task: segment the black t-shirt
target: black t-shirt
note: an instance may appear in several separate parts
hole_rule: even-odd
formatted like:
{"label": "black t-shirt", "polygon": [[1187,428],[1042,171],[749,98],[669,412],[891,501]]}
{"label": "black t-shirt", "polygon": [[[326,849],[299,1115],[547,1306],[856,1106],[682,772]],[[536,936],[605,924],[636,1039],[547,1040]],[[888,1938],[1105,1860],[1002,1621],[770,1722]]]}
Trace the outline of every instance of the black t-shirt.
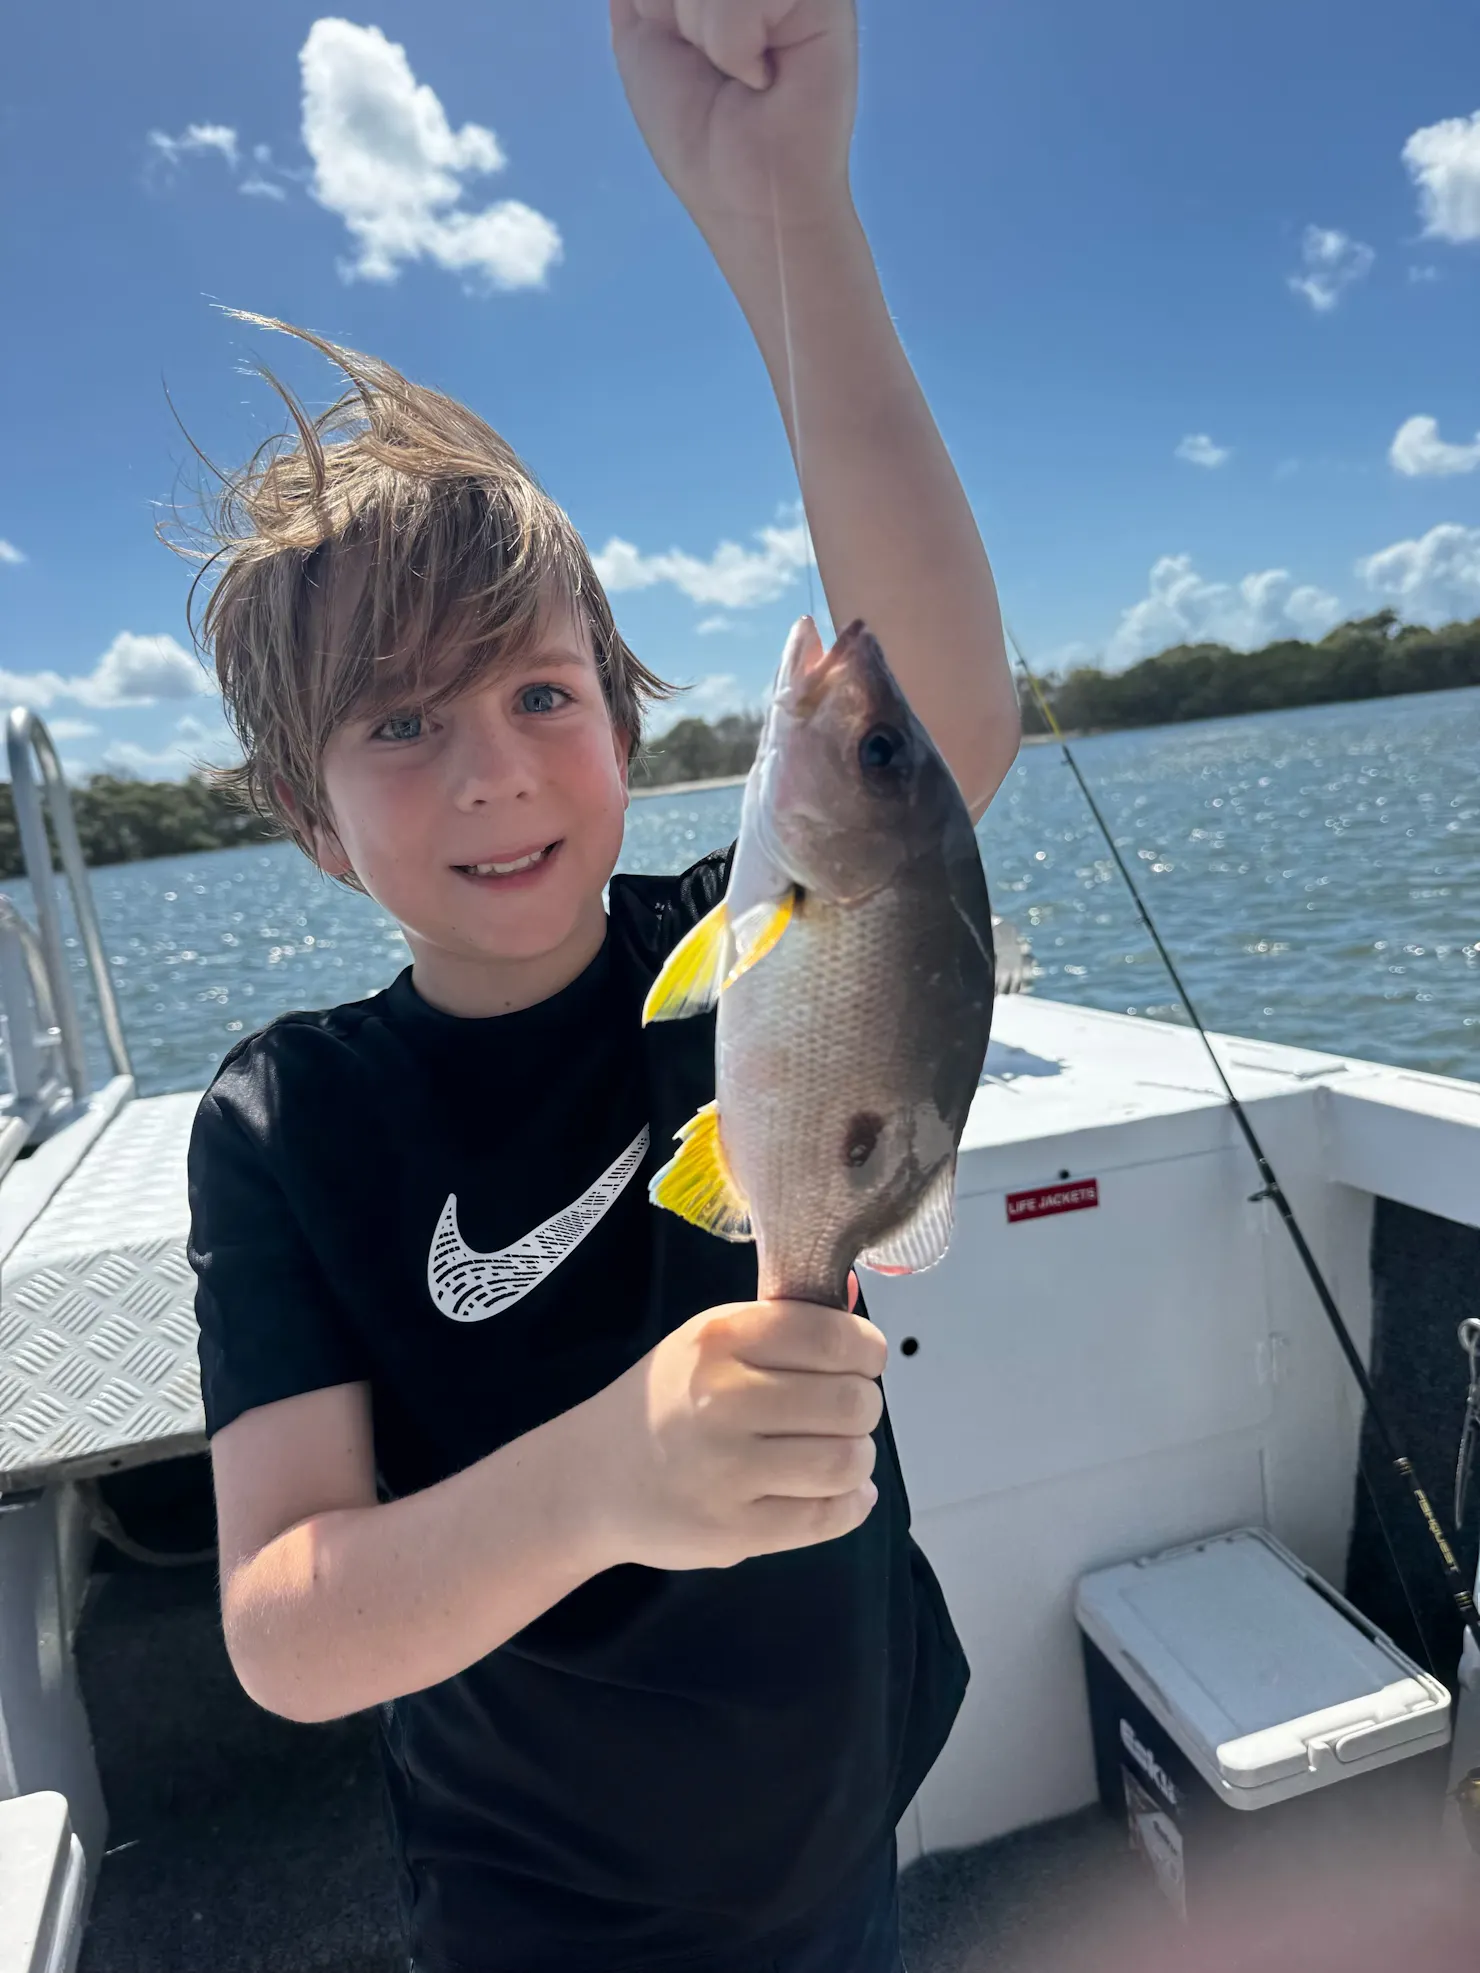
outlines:
{"label": "black t-shirt", "polygon": [[[207,1427],[213,1433],[249,1408],[343,1382],[369,1381],[380,1492],[392,1498],[433,1484],[602,1389],[701,1308],[755,1296],[755,1249],[721,1242],[648,1203],[647,1184],[680,1127],[713,1093],[713,1016],[640,1028],[642,997],[669,950],[724,892],[729,858],[714,855],[678,878],[613,878],[604,949],[580,977],[543,1004],[492,1019],[459,1019],[428,1007],[405,972],[380,995],[323,1013],[287,1015],[231,1051],[201,1105],[190,1152],[192,1239]],[[878,1431],[877,1503],[863,1526],[839,1540],[718,1570],[667,1572],[627,1564],[599,1574],[466,1672],[378,1709],[403,1904],[417,1966],[457,1973],[613,1973],[620,1967],[730,1973],[828,1907],[889,1834],[945,1740],[968,1673],[934,1576],[909,1535],[909,1509],[886,1415]]]}

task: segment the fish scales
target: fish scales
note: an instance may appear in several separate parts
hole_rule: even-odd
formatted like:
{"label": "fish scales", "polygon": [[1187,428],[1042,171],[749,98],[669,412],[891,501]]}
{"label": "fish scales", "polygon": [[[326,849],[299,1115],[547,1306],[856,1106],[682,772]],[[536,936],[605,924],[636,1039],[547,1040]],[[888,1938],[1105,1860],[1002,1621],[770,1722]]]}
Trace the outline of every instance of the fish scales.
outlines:
{"label": "fish scales", "polygon": [[652,1199],[726,1239],[756,1238],[761,1296],[844,1306],[853,1262],[901,1273],[935,1264],[949,1242],[956,1152],[987,1047],[994,990],[990,906],[971,819],[950,772],[902,695],[875,640],[856,623],[827,652],[805,618],[789,640],[745,796],[727,898],[678,945],[649,995],[643,1019],[673,1019],[717,1003],[716,1099],[682,1130],[679,1150],[652,1182]]}
{"label": "fish scales", "polygon": [[[860,1252],[889,1229],[925,1178],[953,1153],[963,1118],[942,1117],[933,1100],[920,1100],[941,1030],[967,1012],[954,970],[931,964],[922,945],[931,929],[911,895],[893,890],[850,909],[804,904],[773,954],[739,979],[720,1001],[716,1081],[724,1148],[748,1198],[757,1234],[761,1296],[838,1305],[846,1299],[847,1272]],[[847,1163],[847,1148],[861,1119],[876,1117],[901,1140],[858,1168]],[[882,1194],[868,1165],[892,1147],[901,1169]]]}

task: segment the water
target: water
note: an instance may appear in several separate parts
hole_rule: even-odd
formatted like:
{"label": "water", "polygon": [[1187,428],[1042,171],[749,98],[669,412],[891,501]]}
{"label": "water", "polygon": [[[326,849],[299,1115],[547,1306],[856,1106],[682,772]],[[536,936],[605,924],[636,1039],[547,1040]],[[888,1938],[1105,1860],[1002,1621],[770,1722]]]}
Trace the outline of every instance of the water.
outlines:
{"label": "water", "polygon": [[[1209,1026],[1480,1079],[1480,689],[1116,735],[1080,742],[1078,756]],[[95,894],[142,1091],[203,1087],[228,1046],[284,1009],[328,1005],[377,990],[407,961],[398,929],[375,903],[323,880],[291,846],[274,844],[108,868],[95,873]],[[1027,747],[980,830],[995,907],[1029,936],[1039,968],[1038,994],[1114,1010],[1179,1019],[1170,987],[1057,750]],[[648,872],[676,870],[735,834],[741,790],[635,801],[621,868]],[[8,887],[30,915],[25,885]]]}

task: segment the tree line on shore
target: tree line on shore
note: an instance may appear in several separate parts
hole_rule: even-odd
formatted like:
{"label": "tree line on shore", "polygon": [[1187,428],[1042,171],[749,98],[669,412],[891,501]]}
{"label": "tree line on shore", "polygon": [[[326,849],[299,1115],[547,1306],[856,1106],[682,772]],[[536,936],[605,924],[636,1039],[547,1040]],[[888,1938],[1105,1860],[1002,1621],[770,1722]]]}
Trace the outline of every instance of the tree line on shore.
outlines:
{"label": "tree line on shore", "polygon": [[[1068,733],[1096,732],[1480,685],[1480,619],[1432,629],[1402,623],[1391,610],[1339,625],[1316,643],[1289,638],[1246,653],[1212,642],[1176,646],[1113,674],[1088,665],[1046,675],[1038,681],[1058,723]],[[178,782],[148,782],[117,774],[98,774],[73,790],[72,799],[84,855],[90,866],[196,852],[274,839],[273,826],[242,809],[205,775]],[[759,714],[738,712],[711,721],[688,716],[645,745],[633,766],[633,786],[656,787],[744,774],[753,760],[761,724]],[[22,865],[10,788],[0,783],[0,880],[18,874]],[[1047,724],[1026,685],[1021,690],[1025,734],[1043,734]]]}
{"label": "tree line on shore", "polygon": [[[1040,676],[1037,684],[1063,731],[1081,734],[1480,685],[1480,618],[1435,629],[1402,623],[1391,609],[1367,617],[1344,622],[1317,642],[1286,638],[1247,652],[1214,642],[1177,645],[1114,673],[1087,664]],[[731,715],[719,721],[685,718],[646,748],[634,782],[658,785],[746,772],[761,728],[759,715]],[[1023,681],[1019,688],[1025,734],[1042,735],[1050,729],[1031,689]]]}
{"label": "tree line on shore", "polygon": [[727,714],[712,722],[696,717],[683,718],[644,746],[634,762],[631,779],[634,787],[652,787],[699,780],[716,779],[746,773],[754,758],[762,722],[758,713]]}
{"label": "tree line on shore", "polygon": [[[199,774],[185,781],[149,782],[122,775],[100,774],[71,789],[71,801],[83,855],[90,867],[170,855],[194,853],[273,839],[276,831]],[[0,879],[14,877],[23,871],[19,837],[10,785],[0,783]]]}
{"label": "tree line on shore", "polygon": [[[1480,685],[1480,619],[1433,629],[1402,623],[1392,610],[1371,616],[1342,623],[1319,641],[1279,640],[1254,651],[1240,651],[1212,642],[1178,645],[1113,674],[1087,665],[1039,679],[1045,697],[1063,731],[1081,733],[1146,726]],[[1043,734],[1049,727],[1026,685],[1020,691],[1025,734]]]}

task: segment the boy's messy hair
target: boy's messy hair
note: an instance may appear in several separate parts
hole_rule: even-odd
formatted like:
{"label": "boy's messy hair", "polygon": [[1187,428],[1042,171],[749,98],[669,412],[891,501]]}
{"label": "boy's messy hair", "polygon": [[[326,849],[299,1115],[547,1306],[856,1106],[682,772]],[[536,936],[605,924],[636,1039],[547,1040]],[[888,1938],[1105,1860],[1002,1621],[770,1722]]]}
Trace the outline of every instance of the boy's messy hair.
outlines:
{"label": "boy's messy hair", "polygon": [[645,703],[669,690],[632,652],[617,631],[604,590],[578,532],[502,437],[460,403],[406,379],[390,365],[275,319],[242,313],[239,319],[299,337],[332,360],[350,387],[316,418],[265,367],[260,373],[280,394],[294,428],[264,443],[241,472],[223,476],[198,545],[204,564],[191,588],[190,622],[199,647],[212,654],[226,713],[244,759],[217,777],[256,813],[278,824],[312,855],[315,831],[328,823],[319,767],[330,735],[344,722],[394,710],[434,708],[529,649],[543,604],[562,599],[585,619],[612,723],[636,751]]}

